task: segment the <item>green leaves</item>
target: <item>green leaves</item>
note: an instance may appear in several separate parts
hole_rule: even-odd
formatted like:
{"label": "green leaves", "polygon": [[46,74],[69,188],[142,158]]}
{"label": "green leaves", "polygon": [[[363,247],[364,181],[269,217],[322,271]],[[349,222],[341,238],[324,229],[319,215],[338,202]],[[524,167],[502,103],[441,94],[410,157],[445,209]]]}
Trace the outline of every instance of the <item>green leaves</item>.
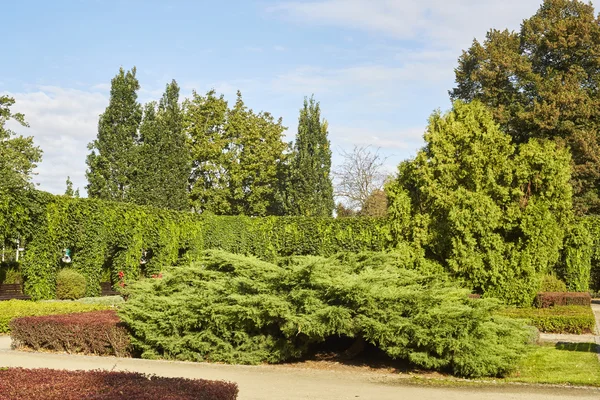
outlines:
{"label": "green leaves", "polygon": [[549,271],[558,261],[566,231],[572,221],[569,153],[551,142],[532,140],[528,143],[516,146],[511,143],[510,136],[502,132],[485,106],[477,101],[467,104],[457,101],[450,112],[443,115],[437,112],[432,115],[425,139],[427,143],[414,160],[400,165],[397,182],[388,186],[393,234],[401,240],[405,238],[424,248],[425,254],[444,265],[446,270],[479,293],[501,298],[509,303],[530,304],[538,287],[538,276]]}
{"label": "green leaves", "polygon": [[536,14],[523,22],[519,33],[491,30],[483,43],[475,41],[469,49],[463,52],[456,70],[456,87],[450,93],[453,100],[459,99],[465,101],[479,100],[489,107],[495,120],[506,134],[510,135],[516,143],[525,143],[532,138],[551,139],[561,146],[567,144],[572,154],[573,173],[571,182],[574,190],[574,204],[576,212],[597,214],[600,209],[600,169],[597,161],[600,155],[599,120],[600,101],[598,95],[600,87],[600,24],[592,5],[578,0],[545,0]]}
{"label": "green leaves", "polygon": [[531,332],[519,323],[493,315],[498,306],[495,300],[472,300],[467,297],[468,292],[447,282],[442,272],[431,275],[432,270],[419,268],[420,258],[405,247],[405,252],[385,253],[342,254],[328,259],[317,257],[296,257],[273,264],[220,251],[207,251],[196,265],[171,270],[161,281],[143,281],[131,286],[129,299],[119,310],[120,317],[132,327],[134,342],[144,357],[251,364],[286,361],[307,355],[313,345],[325,342],[327,338],[343,336],[362,339],[378,347],[394,358],[405,359],[422,368],[450,371],[461,376],[500,376],[510,371],[526,349]]}
{"label": "green leaves", "polygon": [[100,116],[97,139],[90,143],[87,148],[92,151],[87,158],[88,171],[86,173],[88,184],[87,189],[89,197],[117,201],[130,201],[130,190],[136,165],[136,144],[138,137],[138,130],[142,117],[142,107],[137,101],[137,92],[140,88],[135,67],[130,71],[126,71],[122,68],[112,80],[111,85],[110,102],[104,113]]}

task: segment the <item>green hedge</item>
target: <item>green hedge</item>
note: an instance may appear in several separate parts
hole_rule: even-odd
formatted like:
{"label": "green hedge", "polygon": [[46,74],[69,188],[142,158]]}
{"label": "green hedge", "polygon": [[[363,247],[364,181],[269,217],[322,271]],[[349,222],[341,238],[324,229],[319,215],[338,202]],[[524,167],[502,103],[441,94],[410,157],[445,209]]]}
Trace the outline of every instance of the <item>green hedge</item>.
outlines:
{"label": "green hedge", "polygon": [[550,333],[568,333],[575,334],[590,333],[594,332],[595,326],[595,321],[594,314],[590,307],[574,306],[558,306],[550,308],[508,308],[501,311],[500,315],[516,318],[520,318],[528,320],[530,324],[538,328],[541,332]]}
{"label": "green hedge", "polygon": [[[144,276],[149,276],[171,266],[189,263],[204,249],[219,249],[238,254],[253,255],[270,262],[279,256],[298,255],[317,255],[328,256],[341,251],[379,251],[388,247],[391,240],[386,219],[354,218],[339,219],[329,218],[277,217],[257,218],[242,216],[207,216],[91,199],[77,199],[55,196],[47,199],[44,213],[38,213],[35,232],[26,243],[26,252],[21,264],[25,292],[35,299],[49,299],[55,297],[57,273],[65,267],[72,268],[85,276],[87,284],[86,297],[100,294],[100,282],[110,280],[114,283],[119,281],[118,272],[124,272],[126,282],[132,282]],[[63,248],[72,249],[72,264],[61,264]],[[142,250],[149,250],[148,262],[142,266],[140,261]]]}
{"label": "green hedge", "polygon": [[7,301],[0,301],[0,333],[4,334],[9,333],[9,323],[12,319],[20,317],[37,316],[60,314],[65,314],[108,309],[109,307],[97,304],[85,304],[77,302],[38,302],[19,300],[11,300]]}

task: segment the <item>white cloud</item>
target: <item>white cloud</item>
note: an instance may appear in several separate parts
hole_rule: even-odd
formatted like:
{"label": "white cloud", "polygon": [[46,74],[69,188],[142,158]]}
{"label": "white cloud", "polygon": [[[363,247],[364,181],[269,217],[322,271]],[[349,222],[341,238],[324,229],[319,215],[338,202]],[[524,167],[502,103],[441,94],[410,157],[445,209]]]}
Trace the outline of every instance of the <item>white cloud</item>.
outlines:
{"label": "white cloud", "polygon": [[[35,144],[43,149],[43,160],[35,171],[39,174],[34,178],[34,182],[40,183],[40,189],[59,194],[64,193],[66,177],[70,175],[75,187],[79,187],[83,194],[86,183],[85,174],[86,165],[85,160],[88,153],[87,144],[96,138],[98,118],[108,103],[108,98],[105,94],[93,91],[76,90],[50,86],[42,86],[31,92],[13,93],[7,93],[15,98],[14,111],[24,113],[30,128],[25,128],[18,126],[12,127],[16,132],[25,136],[33,136]],[[96,87],[91,89],[100,89]]]}
{"label": "white cloud", "polygon": [[484,0],[478,1],[466,0],[322,0],[305,2],[297,1],[287,1],[269,8],[269,11],[303,23],[317,24],[362,30],[377,34],[383,34],[400,40],[413,40],[435,46],[440,45],[457,49],[468,45],[473,37],[481,38],[490,27],[518,29],[523,16],[532,15],[539,8],[540,0]]}

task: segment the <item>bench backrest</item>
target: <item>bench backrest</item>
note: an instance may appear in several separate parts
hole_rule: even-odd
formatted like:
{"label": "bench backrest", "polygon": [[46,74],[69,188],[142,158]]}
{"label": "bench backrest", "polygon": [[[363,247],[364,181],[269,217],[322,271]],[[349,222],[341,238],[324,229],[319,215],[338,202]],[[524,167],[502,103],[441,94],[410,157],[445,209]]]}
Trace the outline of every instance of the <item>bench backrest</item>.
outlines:
{"label": "bench backrest", "polygon": [[0,295],[19,295],[23,294],[22,285],[20,284],[0,284]]}

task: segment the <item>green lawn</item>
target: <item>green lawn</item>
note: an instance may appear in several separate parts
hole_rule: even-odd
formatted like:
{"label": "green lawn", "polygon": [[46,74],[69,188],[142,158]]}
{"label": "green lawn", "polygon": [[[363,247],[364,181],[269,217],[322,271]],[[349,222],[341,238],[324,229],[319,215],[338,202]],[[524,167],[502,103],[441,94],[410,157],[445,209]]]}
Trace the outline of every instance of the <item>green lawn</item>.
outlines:
{"label": "green lawn", "polygon": [[582,343],[580,344],[547,344],[535,347],[521,363],[516,371],[509,377],[503,380],[509,382],[516,382],[537,383],[600,386],[600,364],[596,351],[598,345],[591,343]]}

